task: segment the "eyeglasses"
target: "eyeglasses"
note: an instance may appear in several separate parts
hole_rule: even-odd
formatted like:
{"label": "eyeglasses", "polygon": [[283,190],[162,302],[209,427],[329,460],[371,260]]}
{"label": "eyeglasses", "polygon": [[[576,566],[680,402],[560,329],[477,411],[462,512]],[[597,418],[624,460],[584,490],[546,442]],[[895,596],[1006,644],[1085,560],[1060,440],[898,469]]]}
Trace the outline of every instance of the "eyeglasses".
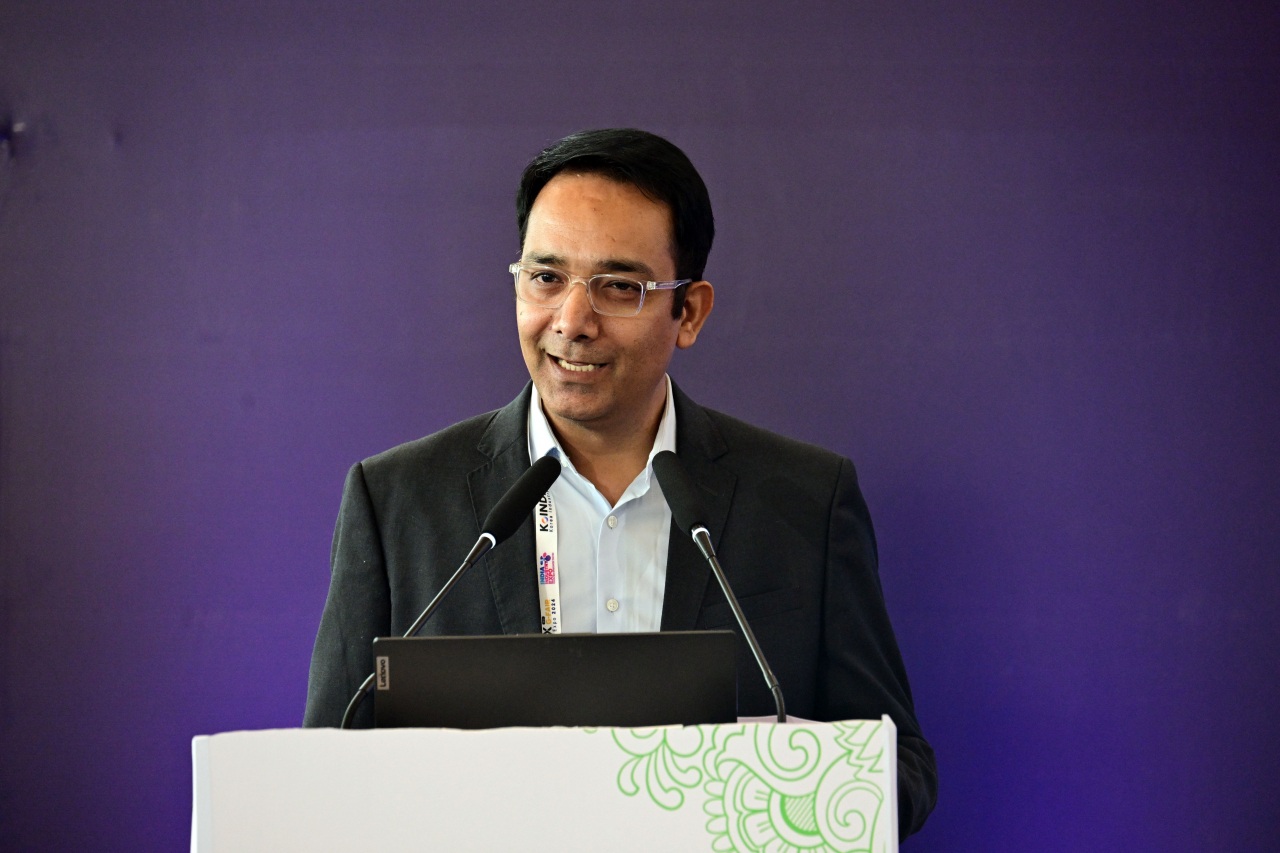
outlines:
{"label": "eyeglasses", "polygon": [[544,308],[559,308],[566,300],[573,282],[581,282],[585,287],[592,307],[598,313],[611,316],[634,316],[640,312],[647,292],[654,290],[673,290],[693,281],[689,279],[663,282],[645,281],[618,274],[599,274],[586,277],[572,275],[558,268],[529,262],[518,262],[510,265],[509,270],[514,276],[517,298],[522,302]]}

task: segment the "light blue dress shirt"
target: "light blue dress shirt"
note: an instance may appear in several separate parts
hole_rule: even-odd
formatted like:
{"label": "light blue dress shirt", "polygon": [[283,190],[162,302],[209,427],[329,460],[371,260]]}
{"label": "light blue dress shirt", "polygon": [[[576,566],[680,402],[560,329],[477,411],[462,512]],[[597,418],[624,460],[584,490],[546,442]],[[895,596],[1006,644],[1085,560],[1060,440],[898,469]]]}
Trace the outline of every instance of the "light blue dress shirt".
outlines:
{"label": "light blue dress shirt", "polygon": [[[533,461],[551,452],[562,462],[562,471],[550,492],[556,508],[558,527],[557,554],[563,633],[602,633],[656,631],[660,630],[670,529],[672,517],[652,467],[653,456],[664,450],[675,451],[676,423],[671,382],[668,375],[665,407],[647,465],[612,506],[592,483],[577,471],[550,428],[535,387],[529,416],[528,433],[530,457]],[[536,569],[531,560],[528,570],[532,576]]]}

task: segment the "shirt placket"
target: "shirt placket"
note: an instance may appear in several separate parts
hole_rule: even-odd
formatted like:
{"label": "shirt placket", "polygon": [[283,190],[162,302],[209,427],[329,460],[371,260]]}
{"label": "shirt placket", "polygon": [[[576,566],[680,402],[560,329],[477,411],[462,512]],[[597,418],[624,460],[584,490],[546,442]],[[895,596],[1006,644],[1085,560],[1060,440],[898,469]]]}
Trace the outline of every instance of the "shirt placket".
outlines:
{"label": "shirt placket", "polygon": [[625,630],[630,609],[625,593],[624,560],[626,505],[621,503],[618,507],[607,509],[598,526],[597,547],[597,578],[596,595],[597,631],[601,633],[613,633]]}

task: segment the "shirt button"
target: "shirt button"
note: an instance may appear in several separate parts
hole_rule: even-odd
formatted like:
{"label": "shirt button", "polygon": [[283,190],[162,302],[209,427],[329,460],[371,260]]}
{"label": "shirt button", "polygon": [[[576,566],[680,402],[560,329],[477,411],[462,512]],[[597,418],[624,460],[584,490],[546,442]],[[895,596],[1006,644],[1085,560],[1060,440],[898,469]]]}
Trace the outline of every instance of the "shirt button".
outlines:
{"label": "shirt button", "polygon": [[611,612],[616,612],[619,608],[619,602],[615,599],[610,598],[606,603],[606,608]]}
{"label": "shirt button", "polygon": [[610,515],[607,519],[607,523],[610,528],[616,528],[618,521],[616,516]]}

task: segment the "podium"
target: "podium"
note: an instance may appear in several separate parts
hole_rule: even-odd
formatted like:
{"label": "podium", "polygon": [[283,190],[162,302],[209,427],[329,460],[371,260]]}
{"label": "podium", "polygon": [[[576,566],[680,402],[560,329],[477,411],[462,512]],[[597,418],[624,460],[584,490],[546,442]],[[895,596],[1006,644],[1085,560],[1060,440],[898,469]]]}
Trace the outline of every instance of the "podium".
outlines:
{"label": "podium", "polygon": [[191,850],[195,853],[298,850],[303,851],[520,851],[555,853],[650,851],[849,853],[897,853],[896,727],[887,715],[880,720],[781,724],[744,720],[731,724],[635,729],[622,728],[392,729],[359,730],[297,729],[234,732],[193,738],[194,793]]}

